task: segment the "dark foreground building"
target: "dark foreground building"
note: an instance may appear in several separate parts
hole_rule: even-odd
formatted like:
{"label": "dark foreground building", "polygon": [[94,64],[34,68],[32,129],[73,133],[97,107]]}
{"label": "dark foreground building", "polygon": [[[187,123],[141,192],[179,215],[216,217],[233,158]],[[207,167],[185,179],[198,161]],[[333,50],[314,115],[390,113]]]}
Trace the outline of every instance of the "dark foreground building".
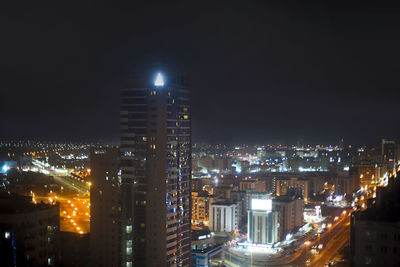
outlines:
{"label": "dark foreground building", "polygon": [[46,204],[33,204],[30,197],[26,197],[17,195],[10,195],[5,192],[0,192],[0,244],[1,266],[59,266],[59,206]]}
{"label": "dark foreground building", "polygon": [[90,236],[91,266],[104,267],[116,267],[121,266],[121,227],[120,223],[121,205],[120,183],[119,170],[119,153],[117,148],[92,148],[90,155],[91,179],[92,184],[90,190],[90,210],[91,214],[90,227]]}
{"label": "dark foreground building", "polygon": [[90,264],[90,248],[89,237],[90,233],[85,234],[81,234],[72,232],[66,232],[60,231],[60,245],[61,263],[56,266],[63,267],[67,267],[76,266],[83,267],[96,266]]}
{"label": "dark foreground building", "polygon": [[122,266],[190,266],[190,255],[191,251],[190,242],[191,207],[190,203],[191,175],[191,137],[190,94],[183,80],[169,78],[165,79],[159,74],[145,79],[131,79],[126,82],[121,92],[121,142],[120,151],[121,155],[122,199]]}
{"label": "dark foreground building", "polygon": [[378,189],[374,206],[370,207],[364,211],[353,214],[351,220],[351,236],[350,241],[352,266],[400,266],[400,178],[398,175],[397,178],[390,178],[388,187]]}

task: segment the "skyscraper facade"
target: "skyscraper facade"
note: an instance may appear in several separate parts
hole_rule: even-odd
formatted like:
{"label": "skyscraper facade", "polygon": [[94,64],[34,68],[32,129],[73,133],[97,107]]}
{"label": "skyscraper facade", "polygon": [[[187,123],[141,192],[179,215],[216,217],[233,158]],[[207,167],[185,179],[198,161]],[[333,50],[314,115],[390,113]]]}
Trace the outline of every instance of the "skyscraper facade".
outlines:
{"label": "skyscraper facade", "polygon": [[117,148],[92,148],[90,155],[91,179],[92,185],[90,188],[90,212],[91,216],[90,225],[91,266],[106,267],[117,267],[121,265],[120,260],[120,251],[121,243],[120,239],[121,233],[120,219],[121,208],[119,169],[119,154]]}
{"label": "skyscraper facade", "polygon": [[191,206],[190,200],[191,178],[191,137],[190,94],[185,85],[183,79],[164,79],[159,73],[154,79],[131,79],[126,82],[121,92],[121,133],[120,160],[122,183],[122,266],[190,266],[190,255],[191,251],[190,242]]}

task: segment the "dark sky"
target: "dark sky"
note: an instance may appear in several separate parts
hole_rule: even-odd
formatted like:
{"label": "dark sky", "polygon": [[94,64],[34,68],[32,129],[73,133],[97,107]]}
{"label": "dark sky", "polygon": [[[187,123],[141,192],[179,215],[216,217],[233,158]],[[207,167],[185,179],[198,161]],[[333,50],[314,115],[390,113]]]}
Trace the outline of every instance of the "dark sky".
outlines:
{"label": "dark sky", "polygon": [[52,1],[42,6],[25,6],[3,7],[0,12],[0,121],[0,138],[34,138],[44,140],[64,140],[117,141],[119,132],[119,90],[123,79],[131,75],[161,71],[187,75],[193,95],[193,141],[236,143],[245,142],[295,142],[300,139],[312,143],[333,143],[344,137],[346,143],[376,142],[381,137],[397,138],[400,134],[399,84],[400,80],[400,10],[398,6],[364,4],[354,5],[303,4],[283,4],[278,1],[166,1],[162,4],[153,3],[139,4],[132,3],[128,6],[72,5],[56,6],[58,1]]}

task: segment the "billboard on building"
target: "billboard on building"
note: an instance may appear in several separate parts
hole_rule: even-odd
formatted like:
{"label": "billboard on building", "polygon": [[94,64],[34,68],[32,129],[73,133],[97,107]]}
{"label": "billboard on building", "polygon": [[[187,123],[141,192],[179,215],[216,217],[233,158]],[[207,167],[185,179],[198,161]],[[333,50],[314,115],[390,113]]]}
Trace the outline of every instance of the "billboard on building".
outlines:
{"label": "billboard on building", "polygon": [[254,210],[268,211],[272,211],[272,200],[270,199],[252,199],[251,205],[251,209]]}

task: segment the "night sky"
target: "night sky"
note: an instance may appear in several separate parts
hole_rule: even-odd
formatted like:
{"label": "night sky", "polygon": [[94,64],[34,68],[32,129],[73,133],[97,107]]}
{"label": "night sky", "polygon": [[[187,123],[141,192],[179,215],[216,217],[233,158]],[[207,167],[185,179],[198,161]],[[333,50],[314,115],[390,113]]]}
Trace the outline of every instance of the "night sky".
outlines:
{"label": "night sky", "polygon": [[95,5],[61,6],[53,1],[40,7],[36,1],[34,6],[3,7],[0,12],[0,121],[0,138],[70,141],[96,141],[117,142],[119,137],[119,92],[123,80],[132,75],[143,75],[160,71],[172,75],[176,73],[187,76],[193,96],[193,141],[220,142],[231,144],[279,142],[294,143],[300,140],[310,143],[336,143],[343,137],[346,143],[374,143],[383,137],[396,138],[400,136],[399,84],[400,80],[400,10],[399,6],[373,5],[281,4],[277,1],[166,1],[162,4],[150,3],[116,7]]}

